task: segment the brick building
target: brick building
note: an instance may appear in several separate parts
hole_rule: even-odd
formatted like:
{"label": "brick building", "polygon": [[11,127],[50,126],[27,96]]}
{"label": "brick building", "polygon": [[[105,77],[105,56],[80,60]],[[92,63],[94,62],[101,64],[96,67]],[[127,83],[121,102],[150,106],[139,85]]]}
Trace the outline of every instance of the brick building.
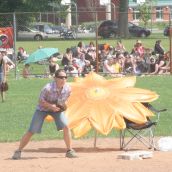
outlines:
{"label": "brick building", "polygon": [[[98,20],[105,20],[106,18],[106,8],[105,6],[101,6],[100,4],[100,0],[77,0],[78,12],[78,21],[81,22],[85,22],[94,21],[95,19],[95,11],[97,11]],[[111,4],[112,4],[111,8],[112,18],[113,19],[115,20],[118,14],[119,2],[121,0],[111,0]]]}
{"label": "brick building", "polygon": [[[81,22],[85,22],[94,21],[95,19],[95,11],[97,11],[98,20],[106,20],[106,7],[100,5],[100,1],[98,0],[77,0],[78,12],[78,21]],[[162,21],[167,21],[172,17],[171,12],[172,14],[172,0],[157,0],[155,4],[154,0],[149,0],[152,11],[152,20],[153,22]],[[128,16],[128,20],[131,21],[135,21],[137,22],[139,18],[138,19],[138,15],[137,4],[138,0],[129,0]],[[111,6],[112,20],[116,20],[118,19],[119,5],[119,1],[121,0],[111,0]]]}
{"label": "brick building", "polygon": [[[170,0],[157,0],[157,2],[154,2],[154,0],[149,0],[152,11],[151,14],[152,12],[152,20],[153,22],[162,21],[164,22],[169,21],[170,18],[172,18],[172,14],[171,16],[172,10],[172,1]],[[129,0],[129,6],[128,13],[129,21],[137,21],[138,19],[138,11],[136,7],[137,7],[136,1],[135,3],[134,1],[136,0]]]}

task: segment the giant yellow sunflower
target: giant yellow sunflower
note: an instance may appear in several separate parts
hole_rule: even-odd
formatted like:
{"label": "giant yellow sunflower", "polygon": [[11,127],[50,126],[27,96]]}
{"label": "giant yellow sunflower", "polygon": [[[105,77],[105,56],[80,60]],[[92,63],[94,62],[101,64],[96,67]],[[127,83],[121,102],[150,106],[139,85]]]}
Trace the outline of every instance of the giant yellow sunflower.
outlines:
{"label": "giant yellow sunflower", "polygon": [[107,80],[103,77],[93,72],[92,72],[84,78],[78,78],[75,82],[71,83],[72,93],[67,104],[68,108],[66,112],[69,120],[69,125],[72,130],[75,137],[80,137],[87,133],[92,127],[102,134],[107,135],[113,128],[122,129],[126,127],[124,121],[124,117],[136,123],[140,124],[146,122],[148,116],[152,116],[153,113],[143,106],[141,102],[150,102],[156,100],[159,96],[154,92],[147,90],[138,88],[134,88],[136,77],[130,77],[118,78]]}

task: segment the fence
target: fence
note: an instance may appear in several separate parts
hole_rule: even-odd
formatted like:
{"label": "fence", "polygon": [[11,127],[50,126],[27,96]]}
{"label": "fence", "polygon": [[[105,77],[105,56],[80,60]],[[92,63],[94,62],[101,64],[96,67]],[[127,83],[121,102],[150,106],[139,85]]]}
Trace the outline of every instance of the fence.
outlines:
{"label": "fence", "polygon": [[[144,22],[137,19],[138,15],[137,13],[129,11],[127,14],[123,13],[119,13],[117,8],[112,8],[110,12],[106,12],[101,8],[96,11],[93,9],[78,11],[76,7],[73,7],[73,9],[66,12],[62,11],[50,12],[40,12],[34,13],[30,12],[16,13],[0,13],[0,28],[12,27],[14,31],[14,43],[13,47],[14,51],[14,54],[18,54],[16,49],[17,45],[16,43],[21,40],[41,41],[48,40],[60,40],[77,39],[79,43],[79,41],[85,39],[95,40],[99,40],[103,41],[102,38],[109,38],[111,40],[122,40],[124,35],[128,39],[140,39],[144,36],[144,39],[155,39],[155,41],[159,39],[161,40],[163,39],[167,40],[169,38],[164,36],[164,28],[171,25],[171,14],[164,12],[162,20],[155,20],[156,13],[149,14],[149,20]],[[109,19],[113,21],[116,24],[120,24],[122,28],[114,32],[115,28],[111,28],[113,29],[112,33],[107,33],[106,27],[110,30],[105,24],[103,32],[99,30],[97,38],[96,35],[96,31],[102,22],[102,21]],[[134,25],[143,27],[148,28],[151,32],[150,36],[146,35],[145,31],[136,33],[138,28]],[[67,28],[72,30],[72,36],[69,34],[65,35],[61,33]],[[135,24],[126,30],[126,27],[130,26],[124,24],[128,21]],[[171,47],[169,46],[166,50],[170,50],[171,55]],[[120,16],[124,16],[122,20],[120,20]],[[40,30],[35,33],[34,29]],[[142,15],[148,15],[147,13]],[[125,31],[126,31],[127,35],[125,35]],[[16,61],[16,58],[12,59]],[[171,44],[170,39],[169,44]],[[105,39],[105,43],[107,40]],[[123,30],[123,32],[120,31]]]}
{"label": "fence", "polygon": [[[125,13],[119,13],[117,8],[113,9],[112,8],[110,12],[106,12],[100,8],[98,11],[90,10],[75,11],[78,9],[73,9],[73,11],[66,12],[62,11],[50,12],[40,12],[34,13],[30,12],[16,13],[0,13],[0,27],[5,27],[10,26],[14,27],[14,21],[17,29],[13,31],[17,34],[19,30],[19,26],[25,26],[29,27],[33,26],[38,23],[45,23],[51,26],[56,26],[56,30],[60,28],[60,26],[65,26],[73,29],[77,32],[84,32],[84,29],[91,31],[95,31],[96,16],[97,14],[97,25],[99,25],[102,21],[106,20],[119,21],[120,17]],[[124,20],[149,28],[153,31],[151,32],[159,31],[157,30],[162,30],[164,26],[172,24],[171,23],[171,15],[168,11],[168,13],[164,12],[162,18],[160,19],[156,19],[156,13],[148,14],[142,14],[143,17],[136,12],[129,12],[123,16],[127,17],[129,18]],[[47,32],[51,32],[48,27],[44,29],[42,29],[42,31]],[[143,20],[140,19],[145,17],[144,16],[148,18],[143,22],[144,18]]]}

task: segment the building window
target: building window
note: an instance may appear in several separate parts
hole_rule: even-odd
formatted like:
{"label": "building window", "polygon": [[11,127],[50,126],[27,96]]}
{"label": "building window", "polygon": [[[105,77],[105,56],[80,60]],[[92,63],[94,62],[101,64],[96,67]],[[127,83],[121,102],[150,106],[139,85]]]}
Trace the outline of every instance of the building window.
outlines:
{"label": "building window", "polygon": [[140,13],[137,9],[133,8],[133,20],[139,20],[140,16]]}
{"label": "building window", "polygon": [[163,12],[162,7],[156,7],[156,20],[162,20],[163,18]]}

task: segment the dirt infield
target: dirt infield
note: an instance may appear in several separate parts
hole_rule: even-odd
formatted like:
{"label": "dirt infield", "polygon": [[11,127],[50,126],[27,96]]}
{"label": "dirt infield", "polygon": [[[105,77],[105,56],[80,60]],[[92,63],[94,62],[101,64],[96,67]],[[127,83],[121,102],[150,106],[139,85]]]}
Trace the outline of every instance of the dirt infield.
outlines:
{"label": "dirt infield", "polygon": [[[98,138],[97,143],[97,148],[93,148],[93,139],[81,140],[73,140],[73,146],[77,153],[79,157],[72,159],[65,158],[65,146],[63,140],[44,141],[34,142],[30,142],[23,152],[21,160],[12,160],[11,157],[14,151],[17,147],[19,143],[0,143],[0,172],[45,172],[43,171],[53,172],[57,171],[62,172],[137,172],[172,172],[172,151],[170,152],[154,151],[152,158],[140,160],[125,160],[116,158],[118,155],[124,152],[119,150],[119,140],[110,138]],[[137,145],[139,146],[139,150],[145,148],[141,145]],[[143,149],[149,151],[151,150]]]}

